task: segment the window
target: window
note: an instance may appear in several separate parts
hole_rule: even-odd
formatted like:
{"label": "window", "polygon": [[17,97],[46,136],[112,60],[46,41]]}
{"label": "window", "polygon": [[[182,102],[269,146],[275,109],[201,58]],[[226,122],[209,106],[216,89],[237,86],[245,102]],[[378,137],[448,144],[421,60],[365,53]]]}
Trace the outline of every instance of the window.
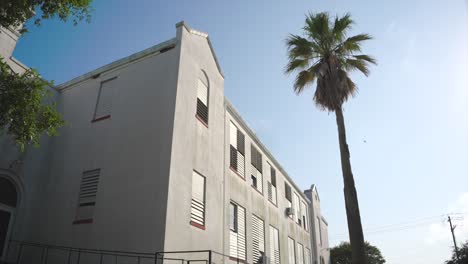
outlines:
{"label": "window", "polygon": [[236,260],[246,260],[246,251],[245,218],[245,209],[232,201],[230,205],[231,211],[230,209],[231,214],[230,229],[230,246],[229,253],[230,257]]}
{"label": "window", "polygon": [[76,218],[76,221],[73,223],[88,223],[92,222],[94,215],[94,208],[96,203],[96,199],[100,174],[100,169],[95,169],[82,172],[82,177],[79,192],[79,200]]}
{"label": "window", "polygon": [[304,258],[303,245],[299,243],[297,243],[297,247],[298,263],[296,264],[304,264]]}
{"label": "window", "polygon": [[308,221],[308,209],[306,203],[303,201],[301,201],[301,208],[302,224],[305,230],[308,231],[309,227]]}
{"label": "window", "polygon": [[[287,206],[288,208],[292,208],[292,193],[291,188],[289,184],[285,182],[285,197],[287,201]],[[290,218],[292,218],[292,215],[289,215]]]}
{"label": "window", "polygon": [[278,229],[277,229],[272,226],[270,226],[270,255],[271,253],[270,260],[270,264],[280,264],[280,255],[279,238],[279,234]]}
{"label": "window", "polygon": [[208,81],[204,73],[203,74],[204,80],[198,79],[197,90],[197,105],[196,114],[197,118],[201,121],[206,125],[208,125],[208,97],[209,93],[208,88]]}
{"label": "window", "polygon": [[288,257],[289,261],[288,264],[296,264],[295,261],[295,248],[294,243],[295,243],[293,239],[289,237],[288,238]]}
{"label": "window", "polygon": [[319,245],[322,245],[322,241],[321,226],[321,222],[319,217],[317,215],[316,222],[316,226],[318,230],[318,232],[316,232],[317,238],[317,242],[319,242]]}
{"label": "window", "polygon": [[260,263],[260,260],[264,258],[261,257],[264,256],[265,252],[265,246],[264,235],[265,237],[264,228],[264,221],[254,215],[252,215],[252,247],[253,263]]}
{"label": "window", "polygon": [[311,254],[310,249],[306,248],[305,251],[305,264],[312,264],[311,261]]}
{"label": "window", "polygon": [[294,192],[293,201],[293,207],[295,212],[294,217],[294,221],[295,219],[296,223],[300,224],[301,220],[300,214],[301,216],[299,202],[299,198],[298,194]]}
{"label": "window", "polygon": [[251,185],[261,193],[263,193],[263,188],[262,183],[263,185],[262,166],[262,156],[260,152],[252,145],[251,146]]}
{"label": "window", "polygon": [[108,118],[111,116],[113,90],[112,86],[116,78],[112,78],[101,83],[98,95],[93,121],[96,121]]}
{"label": "window", "polygon": [[245,136],[231,121],[230,126],[230,168],[243,178],[245,178]]}
{"label": "window", "polygon": [[267,163],[267,166],[269,166],[269,170],[268,171],[268,167],[266,171],[270,173],[270,178],[267,184],[268,184],[267,189],[268,187],[268,197],[269,201],[276,205],[277,203],[276,181],[276,170],[270,165],[272,164]]}
{"label": "window", "polygon": [[230,230],[236,233],[237,233],[238,228],[237,225],[237,205],[230,203]]}
{"label": "window", "polygon": [[204,230],[205,226],[205,177],[204,177],[195,171],[193,171],[192,178],[192,190],[191,211],[190,224],[191,224]]}

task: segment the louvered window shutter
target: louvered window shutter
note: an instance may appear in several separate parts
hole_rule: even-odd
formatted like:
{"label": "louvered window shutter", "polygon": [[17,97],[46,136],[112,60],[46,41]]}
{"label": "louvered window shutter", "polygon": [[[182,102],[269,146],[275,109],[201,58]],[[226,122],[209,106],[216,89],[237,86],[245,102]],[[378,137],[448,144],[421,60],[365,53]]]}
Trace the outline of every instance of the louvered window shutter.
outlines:
{"label": "louvered window shutter", "polygon": [[298,263],[296,264],[304,264],[303,247],[303,245],[299,243],[297,243],[297,247]]}
{"label": "louvered window shutter", "polygon": [[259,260],[264,252],[265,254],[264,227],[264,221],[254,215],[252,215],[252,245],[253,263],[259,263]]}
{"label": "louvered window shutter", "polygon": [[230,167],[233,169],[237,172],[238,172],[238,158],[237,151],[231,144],[230,146]]}
{"label": "louvered window shutter", "polygon": [[191,221],[202,226],[206,225],[205,224],[205,178],[193,170],[192,185],[192,190],[191,213]]}
{"label": "louvered window shutter", "polygon": [[306,248],[305,251],[305,264],[311,264],[311,256],[310,249]]}
{"label": "louvered window shutter", "polygon": [[288,254],[289,264],[296,264],[295,261],[295,251],[294,240],[292,238],[288,237]]}
{"label": "louvered window shutter", "polygon": [[92,219],[94,215],[94,207],[95,207],[98,188],[100,173],[100,169],[94,169],[96,170],[91,170],[83,172],[80,186],[79,195],[79,202],[76,219],[79,220]]}
{"label": "louvered window shutter", "polygon": [[237,204],[231,204],[236,207],[237,216],[236,214],[237,220],[236,224],[237,226],[237,231],[230,230],[230,256],[242,260],[246,260],[246,246],[245,223],[245,209]]}
{"label": "louvered window shutter", "polygon": [[245,177],[245,159],[244,155],[245,151],[245,142],[244,135],[239,131],[235,125],[231,121],[230,126],[230,167],[234,169],[237,173],[243,177]]}
{"label": "louvered window shutter", "polygon": [[197,88],[197,116],[202,119],[205,123],[208,123],[208,88],[199,78]]}
{"label": "louvered window shutter", "polygon": [[274,228],[275,227],[270,226],[270,264],[280,264],[280,253],[279,240],[279,236],[278,229]]}
{"label": "louvered window shutter", "polygon": [[101,83],[98,96],[97,104],[96,106],[94,119],[98,119],[107,116],[111,115],[112,106],[112,102],[113,92],[114,88],[112,86],[114,82],[115,78]]}

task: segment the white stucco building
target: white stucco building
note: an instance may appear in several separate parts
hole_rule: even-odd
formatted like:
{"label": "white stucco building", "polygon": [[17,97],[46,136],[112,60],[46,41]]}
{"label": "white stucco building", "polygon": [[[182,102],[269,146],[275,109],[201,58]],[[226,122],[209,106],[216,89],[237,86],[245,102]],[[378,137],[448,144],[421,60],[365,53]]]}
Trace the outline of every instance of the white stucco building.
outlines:
{"label": "white stucco building", "polygon": [[[55,87],[59,109],[67,123],[58,136],[53,138],[44,137],[39,148],[30,148],[24,153],[18,152],[7,137],[0,138],[0,250],[3,260],[24,263],[35,258],[47,263],[88,263],[143,263],[145,259],[120,256],[110,259],[111,251],[95,260],[85,249],[114,250],[121,252],[158,252],[179,251],[164,254],[165,263],[182,260],[203,261],[199,253],[180,253],[180,251],[207,250],[214,252],[210,259],[214,263],[257,263],[261,262],[293,264],[329,263],[327,223],[320,212],[320,201],[315,185],[303,193],[224,96],[224,77],[207,34],[192,29],[182,21],[176,25],[176,37],[152,47],[114,62]],[[11,57],[12,50],[3,30],[0,36],[0,49],[2,56]],[[54,246],[28,245],[20,242],[25,241]],[[154,263],[154,258],[145,260]]]}

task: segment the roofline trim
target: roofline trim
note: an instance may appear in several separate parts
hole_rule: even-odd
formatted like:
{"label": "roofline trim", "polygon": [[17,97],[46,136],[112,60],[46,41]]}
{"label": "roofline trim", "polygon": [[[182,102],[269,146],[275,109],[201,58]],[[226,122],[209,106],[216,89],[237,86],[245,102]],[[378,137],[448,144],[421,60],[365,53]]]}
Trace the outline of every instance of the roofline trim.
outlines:
{"label": "roofline trim", "polygon": [[249,127],[247,123],[240,115],[234,107],[225,96],[225,105],[227,110],[236,120],[244,129],[249,134],[252,139],[262,150],[275,165],[279,171],[283,174],[286,179],[294,186],[296,190],[299,190],[299,195],[305,200],[311,202],[306,196],[303,192],[301,188],[299,188],[289,175],[275,158],[272,154],[267,148],[260,140],[257,136],[255,132]]}
{"label": "roofline trim", "polygon": [[173,38],[169,40],[158,44],[146,49],[123,58],[115,61],[82,75],[54,87],[55,89],[60,91],[91,78],[94,76],[104,73],[119,67],[133,62],[154,54],[159,53],[162,49],[170,47],[175,47],[177,43],[177,38]]}

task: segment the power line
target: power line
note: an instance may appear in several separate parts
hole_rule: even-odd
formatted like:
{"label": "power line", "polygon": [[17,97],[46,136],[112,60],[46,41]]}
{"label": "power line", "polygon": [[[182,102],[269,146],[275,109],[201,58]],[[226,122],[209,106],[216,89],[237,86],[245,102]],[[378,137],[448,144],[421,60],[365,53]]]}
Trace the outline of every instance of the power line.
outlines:
{"label": "power line", "polygon": [[[381,233],[393,231],[398,231],[416,228],[439,222],[443,222],[445,217],[449,215],[449,214],[438,215],[434,216],[418,218],[413,220],[399,223],[375,227],[364,230],[365,235]],[[338,240],[348,235],[347,233],[339,233],[341,234],[334,234],[330,240]],[[468,214],[468,212],[464,212],[460,213],[449,213],[452,215],[461,215]],[[463,217],[462,218],[456,220],[462,220]]]}

